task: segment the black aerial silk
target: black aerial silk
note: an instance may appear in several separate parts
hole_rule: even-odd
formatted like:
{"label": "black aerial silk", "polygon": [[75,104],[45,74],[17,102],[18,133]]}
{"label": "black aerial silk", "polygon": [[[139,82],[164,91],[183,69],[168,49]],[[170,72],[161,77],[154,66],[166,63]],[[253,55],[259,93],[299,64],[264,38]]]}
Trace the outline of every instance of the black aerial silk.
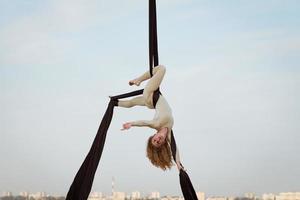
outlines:
{"label": "black aerial silk", "polygon": [[[118,103],[118,99],[126,98],[134,96],[143,94],[143,89],[123,94],[111,97],[106,111],[101,122],[95,138],[91,147],[84,161],[78,171],[70,187],[65,200],[87,200],[92,187],[93,182],[96,171],[101,157],[105,142],[107,132],[111,122],[113,115],[114,108]],[[149,70],[152,77],[152,67],[159,65],[158,56],[157,34],[156,11],[156,5],[155,0],[149,0],[149,66]],[[197,200],[197,197],[195,191],[188,175],[182,168],[179,174],[180,183],[183,195],[186,200]],[[173,159],[174,159],[176,163],[176,142],[172,130],[171,135],[171,147]],[[160,93],[159,89],[154,92],[153,99],[154,108],[155,107],[161,93]]]}

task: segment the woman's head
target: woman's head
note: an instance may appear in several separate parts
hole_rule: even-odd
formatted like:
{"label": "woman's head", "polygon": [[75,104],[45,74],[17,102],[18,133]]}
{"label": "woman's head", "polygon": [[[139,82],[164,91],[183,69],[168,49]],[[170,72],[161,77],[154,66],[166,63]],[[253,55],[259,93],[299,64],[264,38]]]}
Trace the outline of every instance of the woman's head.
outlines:
{"label": "woman's head", "polygon": [[151,141],[152,145],[158,148],[166,142],[166,140],[168,132],[168,128],[164,127],[162,128],[155,134],[153,136],[151,139]]}
{"label": "woman's head", "polygon": [[159,145],[156,144],[158,143],[153,143],[153,138],[157,137],[158,132],[154,135],[149,137],[147,144],[147,156],[148,158],[154,166],[158,167],[164,170],[169,169],[171,168],[172,164],[172,155],[171,151],[170,146],[166,140],[166,138],[165,137],[163,141],[158,141]]}

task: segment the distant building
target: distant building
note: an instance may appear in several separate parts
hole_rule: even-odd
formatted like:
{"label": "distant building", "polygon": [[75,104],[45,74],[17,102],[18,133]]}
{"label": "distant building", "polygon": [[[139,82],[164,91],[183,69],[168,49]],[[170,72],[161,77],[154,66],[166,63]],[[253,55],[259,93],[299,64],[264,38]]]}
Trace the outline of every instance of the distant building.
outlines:
{"label": "distant building", "polygon": [[300,192],[287,192],[285,193],[281,193],[278,195],[276,195],[276,200],[300,200]]}
{"label": "distant building", "polygon": [[151,199],[155,200],[160,198],[160,193],[155,191],[156,192],[151,192],[151,193],[148,198]]}
{"label": "distant building", "polygon": [[123,192],[114,192],[112,198],[114,200],[125,200],[126,196],[127,195]]}
{"label": "distant building", "polygon": [[209,197],[205,200],[226,200],[229,198],[225,197]]}
{"label": "distant building", "polygon": [[131,193],[131,200],[140,199],[141,197],[141,195],[139,191],[135,191]]}
{"label": "distant building", "polygon": [[275,200],[276,196],[275,194],[270,193],[268,194],[263,194],[262,196],[262,200]]}
{"label": "distant building", "polygon": [[160,199],[161,200],[184,200],[184,198],[183,197],[175,196],[165,196]]}
{"label": "distant building", "polygon": [[2,197],[12,197],[13,196],[12,192],[3,192],[2,195]]}
{"label": "distant building", "polygon": [[205,200],[205,193],[203,192],[198,192],[196,193],[198,200]]}
{"label": "distant building", "polygon": [[255,193],[245,193],[245,195],[244,196],[249,199],[253,199],[254,200],[255,198]]}
{"label": "distant building", "polygon": [[102,197],[102,193],[100,192],[93,192],[89,195],[88,200],[102,200],[103,198]]}
{"label": "distant building", "polygon": [[19,195],[23,197],[29,197],[29,192],[23,191],[24,192],[20,192]]}
{"label": "distant building", "polygon": [[46,197],[46,193],[44,192],[38,192],[34,194],[29,194],[29,199],[31,197],[37,199],[41,199],[45,197]]}

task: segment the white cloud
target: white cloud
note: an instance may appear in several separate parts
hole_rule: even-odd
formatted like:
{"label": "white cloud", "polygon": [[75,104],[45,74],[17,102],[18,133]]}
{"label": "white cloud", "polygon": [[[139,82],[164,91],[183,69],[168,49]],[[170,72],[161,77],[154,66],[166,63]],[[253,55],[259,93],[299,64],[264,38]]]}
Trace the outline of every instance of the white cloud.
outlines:
{"label": "white cloud", "polygon": [[[119,1],[108,1],[104,3],[95,0],[89,1],[78,0],[74,1],[67,0],[57,1],[51,1],[44,5],[41,10],[36,11],[15,19],[0,29],[1,59],[1,65],[18,64],[52,64],[63,61],[68,52],[75,48],[79,41],[72,41],[72,33],[79,33],[91,27],[97,27],[101,28],[101,24],[107,24],[116,19],[120,19],[126,12],[130,13],[131,10],[136,8],[133,0],[127,3]],[[71,38],[67,38],[69,34]]]}
{"label": "white cloud", "polygon": [[60,34],[67,32],[78,31],[91,24],[95,6],[91,4],[83,4],[83,2],[75,1],[68,4],[68,1],[60,1],[55,4],[48,5],[41,10],[34,13],[30,13],[26,16],[18,18],[7,26],[1,28],[0,37],[0,43],[3,52],[1,56],[1,62],[3,65],[8,64],[40,64],[45,63],[49,64],[54,63],[59,60],[63,60],[64,52],[73,48],[73,44],[67,39],[57,36]]}

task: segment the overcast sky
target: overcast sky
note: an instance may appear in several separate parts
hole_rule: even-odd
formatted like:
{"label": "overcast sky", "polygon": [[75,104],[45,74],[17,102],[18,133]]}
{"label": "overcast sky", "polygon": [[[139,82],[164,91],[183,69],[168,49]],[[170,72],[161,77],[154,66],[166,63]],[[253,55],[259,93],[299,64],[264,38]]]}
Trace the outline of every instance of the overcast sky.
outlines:
{"label": "overcast sky", "polygon": [[[192,180],[195,190],[211,195],[241,196],[246,192],[262,193],[300,191],[300,93],[300,2],[296,0],[213,1],[209,0],[157,0],[160,63],[168,68],[161,89],[173,110],[175,122],[174,129],[182,160]],[[52,194],[66,195],[76,173],[89,150],[109,100],[107,96],[123,93],[137,88],[128,87],[127,82],[148,69],[148,1],[136,0],[71,0],[54,0],[36,1],[0,0],[0,7],[0,149],[0,191],[11,191],[17,194],[21,191],[37,192],[42,191]],[[145,194],[155,191],[171,195],[181,194],[176,166],[167,173],[152,166],[145,156],[145,142],[154,131],[146,128],[135,128],[125,133],[119,130],[123,122],[139,119],[151,119],[154,111],[143,108],[123,109],[116,108],[100,163],[95,177],[92,191],[101,191],[110,195],[112,177],[115,177],[117,191],[131,192],[137,190]]]}

